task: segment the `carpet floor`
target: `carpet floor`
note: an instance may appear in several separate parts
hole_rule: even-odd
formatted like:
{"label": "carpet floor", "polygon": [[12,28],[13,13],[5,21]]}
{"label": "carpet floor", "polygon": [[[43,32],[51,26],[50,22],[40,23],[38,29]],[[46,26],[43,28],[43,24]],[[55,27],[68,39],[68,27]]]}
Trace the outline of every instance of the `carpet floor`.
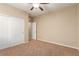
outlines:
{"label": "carpet floor", "polygon": [[29,43],[17,45],[17,46],[12,47],[0,50],[0,55],[3,56],[79,56],[79,52],[75,49],[70,48],[58,45],[45,42],[37,40],[31,40]]}

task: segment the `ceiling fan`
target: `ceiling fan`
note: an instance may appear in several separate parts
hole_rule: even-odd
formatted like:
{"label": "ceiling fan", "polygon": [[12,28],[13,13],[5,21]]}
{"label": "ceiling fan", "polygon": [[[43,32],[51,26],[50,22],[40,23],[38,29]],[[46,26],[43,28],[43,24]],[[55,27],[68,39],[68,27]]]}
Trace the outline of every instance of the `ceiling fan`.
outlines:
{"label": "ceiling fan", "polygon": [[42,12],[44,9],[39,5],[42,4],[49,4],[47,3],[30,3],[33,5],[31,9],[29,10],[37,9],[39,8]]}

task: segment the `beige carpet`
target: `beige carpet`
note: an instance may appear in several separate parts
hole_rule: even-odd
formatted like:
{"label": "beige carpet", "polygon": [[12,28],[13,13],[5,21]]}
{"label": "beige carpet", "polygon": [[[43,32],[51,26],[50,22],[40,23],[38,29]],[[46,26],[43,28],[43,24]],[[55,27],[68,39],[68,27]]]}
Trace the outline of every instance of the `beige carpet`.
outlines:
{"label": "beige carpet", "polygon": [[78,56],[79,54],[79,52],[75,49],[70,48],[61,46],[54,44],[49,43],[40,41],[38,40],[31,40],[29,43],[18,45],[14,47],[9,48],[1,50],[0,53],[1,55],[8,56]]}

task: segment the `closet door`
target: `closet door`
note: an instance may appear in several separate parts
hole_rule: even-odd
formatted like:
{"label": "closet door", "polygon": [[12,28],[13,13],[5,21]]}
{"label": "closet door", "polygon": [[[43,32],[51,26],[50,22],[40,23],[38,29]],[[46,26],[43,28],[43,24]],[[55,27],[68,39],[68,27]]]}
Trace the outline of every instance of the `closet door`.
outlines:
{"label": "closet door", "polygon": [[24,43],[24,19],[17,17],[10,16],[0,15],[0,49],[6,48],[12,46],[19,44]]}
{"label": "closet door", "polygon": [[13,17],[15,18],[12,18],[8,19],[8,38],[9,38],[11,43],[17,42],[16,43],[20,42],[24,42],[24,20],[19,18]]}
{"label": "closet door", "polygon": [[7,43],[8,45],[8,19],[5,17],[1,15],[0,16],[0,48],[6,47],[5,46]]}

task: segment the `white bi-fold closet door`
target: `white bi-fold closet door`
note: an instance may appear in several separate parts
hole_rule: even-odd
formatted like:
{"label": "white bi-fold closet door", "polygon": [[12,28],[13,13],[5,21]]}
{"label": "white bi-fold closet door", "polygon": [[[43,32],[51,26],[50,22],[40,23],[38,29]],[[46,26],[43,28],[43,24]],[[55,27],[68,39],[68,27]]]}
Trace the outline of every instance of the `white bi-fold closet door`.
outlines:
{"label": "white bi-fold closet door", "polygon": [[1,15],[0,16],[0,49],[6,48],[12,46],[19,44],[24,43],[24,19],[17,17],[13,16]]}

